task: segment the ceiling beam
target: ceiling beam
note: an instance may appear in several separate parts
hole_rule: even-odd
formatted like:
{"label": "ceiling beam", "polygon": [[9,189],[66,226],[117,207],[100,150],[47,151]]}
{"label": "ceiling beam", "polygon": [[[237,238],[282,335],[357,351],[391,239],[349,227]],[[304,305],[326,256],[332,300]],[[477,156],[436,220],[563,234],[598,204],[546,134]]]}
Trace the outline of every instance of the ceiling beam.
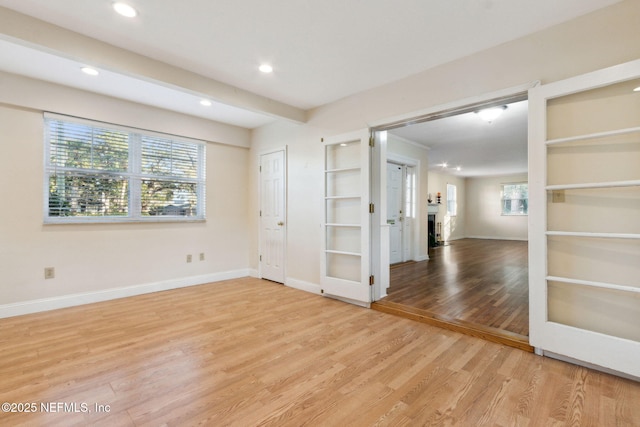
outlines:
{"label": "ceiling beam", "polygon": [[209,98],[218,102],[255,112],[299,123],[306,122],[306,112],[301,109],[180,68],[129,51],[17,12],[0,6],[0,37],[6,40],[100,68],[143,80],[152,83]]}

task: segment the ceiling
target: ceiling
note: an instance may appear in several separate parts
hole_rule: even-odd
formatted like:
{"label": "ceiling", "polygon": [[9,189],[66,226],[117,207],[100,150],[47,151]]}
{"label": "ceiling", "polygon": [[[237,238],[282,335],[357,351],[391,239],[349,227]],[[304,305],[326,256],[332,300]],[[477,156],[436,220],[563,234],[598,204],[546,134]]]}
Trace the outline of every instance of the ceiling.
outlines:
{"label": "ceiling", "polygon": [[508,104],[500,116],[490,122],[483,121],[474,111],[398,128],[388,132],[416,144],[429,148],[429,170],[464,177],[475,177],[519,174],[528,172],[527,150],[528,114],[528,100]]}
{"label": "ceiling", "polygon": [[[393,2],[386,0],[192,0],[181,2],[173,0],[127,0],[140,14],[131,20],[114,13],[111,0],[0,0],[0,16],[12,14],[0,28],[0,70],[23,75],[250,128],[254,128],[282,118],[304,121],[305,111],[361,91],[383,85],[441,64],[540,30],[615,3],[620,0],[398,0]],[[92,56],[91,49],[80,50],[75,43],[55,43],[58,35],[47,37],[49,29],[39,25],[33,17],[122,49],[191,73],[171,81],[127,65]],[[96,79],[79,75],[78,68],[90,62],[108,64]],[[274,72],[265,76],[256,69],[263,61],[272,64]],[[19,17],[29,18],[10,34],[7,28]],[[205,109],[197,103],[204,97],[213,101],[212,108]]]}

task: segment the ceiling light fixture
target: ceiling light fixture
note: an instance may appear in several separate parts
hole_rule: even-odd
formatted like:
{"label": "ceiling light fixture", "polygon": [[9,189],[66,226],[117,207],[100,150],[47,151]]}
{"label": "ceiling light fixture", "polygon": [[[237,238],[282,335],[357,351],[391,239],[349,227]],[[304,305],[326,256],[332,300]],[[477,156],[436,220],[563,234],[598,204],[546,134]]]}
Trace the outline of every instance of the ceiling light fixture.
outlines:
{"label": "ceiling light fixture", "polygon": [[640,92],[640,86],[639,86],[634,89],[632,90],[635,92]]}
{"label": "ceiling light fixture", "polygon": [[84,66],[86,67],[81,67],[81,71],[86,74],[92,76],[97,76],[99,73],[99,71],[93,68]]}
{"label": "ceiling light fixture", "polygon": [[211,101],[204,99],[200,101],[200,104],[204,106],[208,107],[212,105]]}
{"label": "ceiling light fixture", "polygon": [[137,16],[137,11],[131,6],[125,3],[119,2],[113,4],[113,7],[116,12],[121,15],[130,18]]}
{"label": "ceiling light fixture", "polygon": [[259,70],[263,73],[267,74],[273,72],[273,68],[271,65],[267,64],[263,64],[259,66]]}
{"label": "ceiling light fixture", "polygon": [[480,118],[489,123],[490,123],[503,113],[507,108],[506,104],[502,106],[489,108],[477,111],[476,112]]}

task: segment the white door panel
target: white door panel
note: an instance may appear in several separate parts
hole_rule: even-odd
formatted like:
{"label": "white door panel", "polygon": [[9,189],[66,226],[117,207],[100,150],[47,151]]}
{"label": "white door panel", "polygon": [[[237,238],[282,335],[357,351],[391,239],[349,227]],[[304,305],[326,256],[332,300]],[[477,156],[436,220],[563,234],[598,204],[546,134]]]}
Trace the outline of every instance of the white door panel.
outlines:
{"label": "white door panel", "polygon": [[368,304],[371,300],[371,290],[369,285],[370,269],[370,244],[369,181],[370,160],[368,130],[330,138],[324,140],[325,161],[324,184],[324,208],[323,241],[321,267],[321,282],[322,290],[325,295],[337,297],[354,302]]}
{"label": "white door panel", "polygon": [[640,85],[640,60],[531,89],[529,95],[530,121],[529,149],[530,295],[530,344],[542,350],[640,377],[640,262],[640,153],[640,93],[632,90]]}
{"label": "white door panel", "polygon": [[260,168],[261,198],[260,220],[261,228],[260,274],[262,278],[283,283],[285,278],[284,265],[285,230],[285,190],[286,186],[285,161],[285,153],[283,150],[267,154],[261,156]]}
{"label": "white door panel", "polygon": [[403,261],[403,216],[402,212],[403,208],[403,167],[399,165],[391,163],[387,163],[387,223],[389,226],[390,264],[399,263]]}

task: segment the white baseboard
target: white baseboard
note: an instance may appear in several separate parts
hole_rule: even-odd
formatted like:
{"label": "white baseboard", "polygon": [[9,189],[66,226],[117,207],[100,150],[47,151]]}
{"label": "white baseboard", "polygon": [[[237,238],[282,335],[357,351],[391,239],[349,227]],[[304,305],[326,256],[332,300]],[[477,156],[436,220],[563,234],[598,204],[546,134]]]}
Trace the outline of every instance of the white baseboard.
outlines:
{"label": "white baseboard", "polygon": [[287,278],[285,281],[285,285],[289,287],[312,293],[319,295],[321,295],[321,289],[320,285],[300,280],[291,278]]}
{"label": "white baseboard", "polygon": [[5,318],[75,306],[156,292],[180,288],[245,277],[249,276],[250,272],[248,269],[237,270],[190,277],[118,288],[107,289],[98,291],[74,294],[7,304],[0,305],[0,318]]}
{"label": "white baseboard", "polygon": [[498,240],[522,241],[528,241],[528,239],[526,238],[519,238],[507,237],[487,236],[467,236],[464,238],[475,239]]}
{"label": "white baseboard", "polygon": [[429,254],[425,254],[417,257],[415,259],[416,262],[425,261],[430,259],[428,255]]}

